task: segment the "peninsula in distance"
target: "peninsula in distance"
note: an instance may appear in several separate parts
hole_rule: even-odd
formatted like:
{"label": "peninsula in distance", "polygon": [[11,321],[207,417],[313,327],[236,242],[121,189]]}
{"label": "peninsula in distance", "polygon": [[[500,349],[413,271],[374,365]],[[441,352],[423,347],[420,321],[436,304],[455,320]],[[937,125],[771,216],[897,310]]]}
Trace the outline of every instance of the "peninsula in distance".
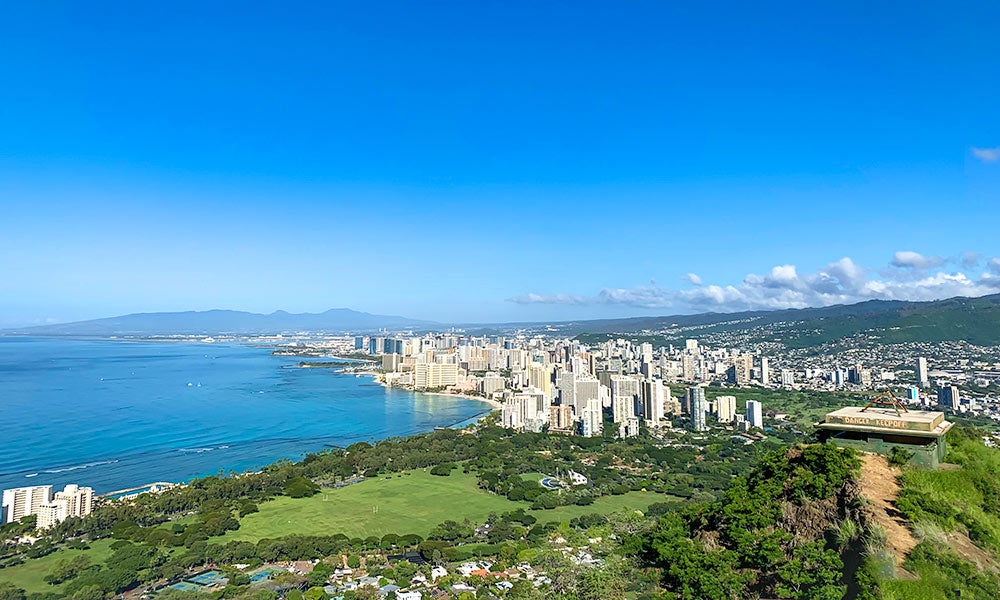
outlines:
{"label": "peninsula in distance", "polygon": [[194,3],[7,3],[0,7],[0,473],[0,600],[997,600],[1000,595],[1000,93],[996,54],[1000,4],[993,2],[879,4],[574,2]]}

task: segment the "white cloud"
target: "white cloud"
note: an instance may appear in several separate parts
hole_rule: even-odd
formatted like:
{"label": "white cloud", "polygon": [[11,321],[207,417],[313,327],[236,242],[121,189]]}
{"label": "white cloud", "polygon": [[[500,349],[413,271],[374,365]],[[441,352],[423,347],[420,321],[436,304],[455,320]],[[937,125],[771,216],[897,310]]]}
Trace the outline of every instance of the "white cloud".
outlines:
{"label": "white cloud", "polygon": [[686,290],[669,290],[652,283],[631,288],[604,288],[594,296],[529,294],[510,300],[524,304],[611,304],[647,308],[675,307],[687,311],[730,311],[799,308],[854,303],[874,299],[924,301],[959,296],[978,296],[1000,292],[1000,258],[993,258],[987,264],[987,270],[971,276],[961,272],[927,272],[933,266],[939,266],[947,262],[938,257],[926,256],[913,252],[896,252],[892,264],[910,270],[908,275],[897,277],[869,277],[870,273],[848,257],[832,262],[813,273],[801,274],[794,265],[777,265],[764,275],[749,274],[737,285],[705,284],[700,277],[686,279],[697,286]]}
{"label": "white cloud", "polygon": [[590,299],[584,296],[565,294],[541,294],[530,293],[511,298],[508,300],[520,304],[564,304],[568,305],[577,304],[590,304]]}
{"label": "white cloud", "polygon": [[703,284],[701,277],[694,273],[687,273],[684,278],[689,282],[694,285],[699,286]]}
{"label": "white cloud", "polygon": [[982,148],[972,147],[971,151],[974,157],[983,162],[992,163],[1000,161],[1000,147],[988,148]]}
{"label": "white cloud", "polygon": [[977,267],[983,258],[983,254],[977,252],[965,251],[960,256],[960,261],[962,266],[967,269],[971,269]]}
{"label": "white cloud", "polygon": [[905,268],[925,269],[937,267],[943,265],[945,261],[941,257],[935,256],[925,256],[919,253],[911,251],[897,251],[894,254],[891,264],[896,267]]}

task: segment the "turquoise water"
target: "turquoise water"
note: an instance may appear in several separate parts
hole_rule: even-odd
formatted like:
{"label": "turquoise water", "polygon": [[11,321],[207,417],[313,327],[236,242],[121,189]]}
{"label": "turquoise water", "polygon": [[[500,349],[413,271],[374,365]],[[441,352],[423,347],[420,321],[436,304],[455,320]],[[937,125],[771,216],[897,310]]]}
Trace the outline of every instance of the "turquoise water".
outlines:
{"label": "turquoise water", "polygon": [[326,447],[412,434],[467,421],[489,410],[485,403],[383,388],[369,378],[338,374],[326,369],[294,368],[301,358],[270,356],[270,349],[240,346],[0,337],[0,489],[26,485],[75,483],[92,486],[99,493],[160,481],[182,481],[227,470],[243,471]]}

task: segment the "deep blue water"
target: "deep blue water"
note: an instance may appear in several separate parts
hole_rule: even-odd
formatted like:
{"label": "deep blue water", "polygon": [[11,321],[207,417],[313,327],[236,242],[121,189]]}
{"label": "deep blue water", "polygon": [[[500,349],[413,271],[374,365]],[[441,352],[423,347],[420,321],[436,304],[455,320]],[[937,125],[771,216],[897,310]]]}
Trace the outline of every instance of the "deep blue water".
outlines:
{"label": "deep blue water", "polygon": [[338,374],[326,369],[294,368],[301,358],[270,356],[270,349],[239,346],[0,337],[0,489],[26,485],[78,483],[91,486],[99,493],[159,481],[181,481],[226,470],[242,471],[326,447],[412,434],[469,420],[490,409],[486,403],[387,389],[374,383],[370,377]]}

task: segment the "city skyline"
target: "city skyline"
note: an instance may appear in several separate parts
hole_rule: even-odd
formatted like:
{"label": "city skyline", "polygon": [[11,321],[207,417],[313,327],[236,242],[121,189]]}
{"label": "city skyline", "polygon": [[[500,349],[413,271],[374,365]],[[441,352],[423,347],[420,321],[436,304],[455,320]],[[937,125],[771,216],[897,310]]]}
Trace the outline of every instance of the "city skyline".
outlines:
{"label": "city skyline", "polygon": [[237,14],[208,7],[178,5],[126,15],[94,8],[25,6],[9,8],[0,50],[15,59],[0,67],[10,92],[0,99],[0,267],[0,328],[71,321],[138,312],[216,309],[317,312],[336,307],[443,322],[539,321],[803,306],[885,297],[917,300],[1000,291],[994,207],[1000,198],[1000,124],[993,106],[998,84],[990,75],[997,6],[983,5],[952,11],[925,6],[902,11],[856,3],[822,7],[748,7],[733,3],[722,10],[635,4],[628,11],[597,5],[393,6],[375,21],[360,7],[312,7],[293,12],[253,5]]}

